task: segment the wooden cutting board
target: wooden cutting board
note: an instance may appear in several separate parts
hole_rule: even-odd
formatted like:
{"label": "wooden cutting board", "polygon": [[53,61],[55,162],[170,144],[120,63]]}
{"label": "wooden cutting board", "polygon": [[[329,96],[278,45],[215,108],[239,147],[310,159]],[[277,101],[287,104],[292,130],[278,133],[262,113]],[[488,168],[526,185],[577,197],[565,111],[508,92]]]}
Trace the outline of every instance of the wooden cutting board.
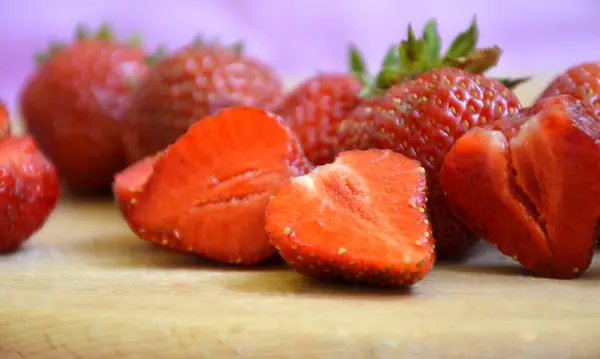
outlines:
{"label": "wooden cutting board", "polygon": [[[17,253],[0,257],[0,359],[67,358],[85,359],[138,358],[179,359],[201,358],[292,359],[504,358],[600,358],[600,265],[597,260],[582,279],[567,281],[533,278],[489,247],[481,246],[477,256],[463,264],[437,263],[430,275],[408,292],[402,292],[344,285],[321,284],[296,274],[277,262],[250,269],[242,269],[214,264],[193,257],[161,251],[135,238],[129,231],[111,201],[79,202],[65,198],[44,228]],[[520,94],[526,104],[545,82],[540,79],[522,89]]]}

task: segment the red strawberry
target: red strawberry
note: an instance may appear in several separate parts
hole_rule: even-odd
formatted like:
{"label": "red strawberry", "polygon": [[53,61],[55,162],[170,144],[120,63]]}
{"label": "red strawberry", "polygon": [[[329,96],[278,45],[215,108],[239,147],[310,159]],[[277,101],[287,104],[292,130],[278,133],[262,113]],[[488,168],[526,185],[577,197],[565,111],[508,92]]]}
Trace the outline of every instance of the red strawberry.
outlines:
{"label": "red strawberry", "polygon": [[32,137],[28,136],[6,138],[0,142],[0,182],[2,186],[0,193],[0,205],[3,209],[0,213],[0,253],[10,252],[15,250],[42,227],[55,207],[59,197],[59,184],[54,168],[39,151]]}
{"label": "red strawberry", "polygon": [[[478,34],[476,23],[472,23],[468,30],[462,33],[457,37],[443,58],[439,52],[440,44],[436,21],[432,20],[426,24],[422,38],[417,39],[409,24],[407,39],[401,43],[400,47],[394,46],[386,55],[382,65],[383,68],[374,81],[370,81],[364,60],[356,48],[351,46],[349,60],[351,74],[328,73],[317,75],[304,81],[287,95],[277,111],[297,135],[309,160],[314,164],[319,165],[332,162],[338,151],[338,138],[336,129],[341,121],[364,100],[361,94],[384,89],[418,74],[438,67],[449,66],[461,67],[473,72],[482,73],[496,64],[501,53],[499,48],[476,49]],[[505,80],[510,86],[515,86],[525,79]]]}
{"label": "red strawberry", "polygon": [[158,157],[156,154],[145,158],[129,166],[115,175],[113,185],[113,193],[122,215],[127,217],[129,208],[131,205],[133,199],[137,193],[141,192],[148,178],[151,174]]}
{"label": "red strawberry", "polygon": [[600,116],[600,61],[592,62],[580,64],[567,69],[564,73],[555,78],[547,87],[540,96],[538,101],[561,94],[568,94],[580,100],[586,105],[590,106],[596,116]]}
{"label": "red strawberry", "polygon": [[42,150],[55,165],[61,179],[74,194],[89,194],[109,190],[113,175],[125,166],[126,162],[120,138],[119,122],[131,94],[131,87],[147,70],[144,51],[137,46],[113,42],[107,28],[103,26],[96,35],[90,36],[80,35],[76,41],[64,46],[52,47],[49,56],[44,57],[40,67],[28,80],[21,92],[21,106],[26,128],[35,138]]}
{"label": "red strawberry", "polygon": [[363,100],[358,96],[363,86],[357,78],[348,74],[328,73],[326,74],[319,74],[302,82],[291,92],[285,97],[281,105],[276,112],[283,117],[286,123],[296,134],[308,158],[313,164],[318,165],[332,162],[335,157],[334,149],[338,147],[337,138],[337,127],[347,114]]}
{"label": "red strawberry", "polygon": [[472,127],[495,121],[510,113],[516,112],[520,107],[517,97],[508,89],[497,81],[493,80],[455,68],[442,68],[421,75],[415,79],[397,85],[388,90],[385,96],[368,100],[354,110],[339,127],[340,150],[377,148],[390,149],[420,161],[428,173],[429,199],[428,206],[433,228],[433,235],[436,240],[437,257],[444,258],[457,256],[464,253],[477,241],[477,237],[453,216],[440,189],[437,177],[445,156],[456,140]]}
{"label": "red strawberry", "polygon": [[267,207],[266,226],[271,242],[290,266],[301,274],[320,279],[335,279],[387,286],[409,286],[426,276],[435,261],[434,245],[431,239],[430,225],[425,213],[426,203],[426,183],[425,172],[418,162],[387,150],[366,151],[351,151],[340,154],[333,164],[317,167],[312,173],[294,179],[271,199]]}
{"label": "red strawberry", "polygon": [[[165,153],[160,153],[156,155],[149,156],[129,166],[125,169],[115,175],[115,179],[113,183],[113,194],[122,215],[131,229],[135,231],[136,227],[131,224],[129,220],[129,210],[136,202],[135,196],[142,191],[148,179],[153,171],[154,165],[161,155],[162,157]],[[178,252],[186,252],[185,248],[178,246],[179,242],[170,242],[162,243],[162,241],[152,243],[157,247]]]}
{"label": "red strawberry", "polygon": [[156,162],[152,173],[141,191],[135,194],[128,215],[129,223],[140,238],[166,246],[186,249],[218,261],[248,265],[257,263],[273,255],[276,251],[269,243],[264,227],[264,215],[268,198],[293,177],[306,173],[310,168],[295,137],[280,121],[277,117],[260,109],[247,107],[236,107],[225,109],[192,125],[188,132],[167,148],[165,155]]}
{"label": "red strawberry", "polygon": [[515,116],[508,117],[486,127],[474,129],[457,141],[455,146],[447,156],[439,179],[454,213],[476,233],[496,246],[502,253],[515,259],[538,275],[559,278],[573,278],[580,275],[589,267],[593,251],[596,222],[600,215],[600,148],[598,144],[600,128],[592,111],[572,97],[565,95],[547,99]]}
{"label": "red strawberry", "polygon": [[2,138],[9,137],[11,134],[11,126],[10,117],[8,112],[3,102],[0,101],[0,139]]}
{"label": "red strawberry", "polygon": [[242,54],[238,48],[230,48],[214,43],[195,42],[179,50],[158,62],[140,86],[125,121],[123,140],[130,162],[136,161],[163,149],[187,131],[190,125],[222,108],[237,106],[255,106],[269,110],[274,108],[280,100],[282,89],[282,84],[277,74],[269,67],[258,60]]}

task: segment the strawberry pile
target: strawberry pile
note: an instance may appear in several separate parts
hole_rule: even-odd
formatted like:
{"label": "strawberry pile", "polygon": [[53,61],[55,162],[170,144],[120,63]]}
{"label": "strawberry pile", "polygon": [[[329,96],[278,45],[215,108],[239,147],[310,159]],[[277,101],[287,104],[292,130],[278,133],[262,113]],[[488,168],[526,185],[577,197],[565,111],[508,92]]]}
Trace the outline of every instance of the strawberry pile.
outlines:
{"label": "strawberry pile", "polygon": [[[38,229],[57,201],[58,186],[49,158],[67,189],[76,194],[93,194],[111,188],[122,217],[136,236],[158,247],[235,265],[251,266],[277,255],[298,273],[321,280],[339,280],[383,286],[410,287],[428,275],[437,259],[465,257],[481,238],[537,275],[563,279],[579,277],[589,267],[597,238],[596,223],[600,215],[600,99],[600,62],[574,66],[550,83],[532,107],[523,108],[513,89],[529,78],[499,79],[486,75],[500,60],[500,47],[477,48],[479,34],[475,21],[454,39],[443,54],[435,20],[426,24],[420,37],[409,24],[406,40],[389,48],[377,73],[370,74],[358,49],[349,47],[349,72],[318,73],[284,93],[280,77],[271,67],[244,53],[242,47],[199,38],[174,51],[148,55],[138,42],[118,42],[105,25],[93,34],[81,28],[71,45],[52,46],[24,87],[20,98],[25,125],[32,138],[0,141],[0,164],[31,162],[36,176],[15,172],[13,181],[39,193],[34,212],[15,234],[14,245]],[[10,126],[2,121],[1,128],[9,134]],[[35,152],[35,138],[44,155]],[[21,205],[23,213],[34,211]]]}

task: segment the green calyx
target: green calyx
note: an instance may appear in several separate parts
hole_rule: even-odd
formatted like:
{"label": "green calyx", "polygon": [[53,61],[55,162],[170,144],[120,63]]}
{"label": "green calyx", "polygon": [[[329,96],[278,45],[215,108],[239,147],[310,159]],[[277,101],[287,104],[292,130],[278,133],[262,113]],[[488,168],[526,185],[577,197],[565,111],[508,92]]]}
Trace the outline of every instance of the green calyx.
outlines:
{"label": "green calyx", "polygon": [[208,39],[202,35],[198,35],[192,40],[191,46],[217,46],[231,49],[234,52],[240,55],[244,53],[244,44],[241,40],[228,45],[223,44],[219,37],[215,37]]}
{"label": "green calyx", "polygon": [[[114,43],[118,41],[111,26],[108,22],[102,22],[93,32],[86,24],[80,24],[76,27],[74,35],[71,42],[73,43],[81,41],[94,39],[108,42],[109,43]],[[48,49],[35,55],[37,65],[42,65],[45,63],[61,50],[69,44],[66,42],[51,42]],[[140,34],[136,33],[122,43],[132,47],[141,47],[143,42]]]}
{"label": "green calyx", "polygon": [[[477,48],[479,33],[476,22],[475,16],[469,27],[464,31],[457,35],[444,54],[442,50],[441,41],[437,26],[437,22],[433,19],[427,22],[420,37],[417,36],[409,23],[406,39],[399,44],[391,47],[384,57],[379,73],[374,77],[369,79],[361,55],[355,47],[351,45],[349,53],[351,73],[364,83],[365,87],[362,93],[363,96],[373,95],[384,91],[394,85],[413,78],[419,74],[443,67],[452,67],[459,68],[472,73],[483,74],[495,66],[499,61],[502,51],[498,46],[494,46],[486,48]],[[497,79],[510,89],[530,79],[528,78],[517,78],[515,79]]]}

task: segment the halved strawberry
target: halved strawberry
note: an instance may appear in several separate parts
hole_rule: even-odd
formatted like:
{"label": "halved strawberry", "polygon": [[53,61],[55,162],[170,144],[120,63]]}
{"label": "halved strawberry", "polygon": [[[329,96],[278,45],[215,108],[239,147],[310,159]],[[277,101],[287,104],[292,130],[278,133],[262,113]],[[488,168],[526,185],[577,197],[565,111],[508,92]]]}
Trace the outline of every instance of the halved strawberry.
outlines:
{"label": "halved strawberry", "polygon": [[181,247],[217,261],[248,265],[257,263],[273,255],[276,251],[269,243],[264,227],[265,223],[264,214],[268,198],[292,178],[310,171],[309,165],[295,137],[288,128],[282,125],[279,118],[263,110],[249,107],[234,107],[223,110],[196,123],[166,151],[154,165],[154,169],[141,192],[137,192],[130,203],[134,203],[128,210],[130,224],[140,238],[166,246]]}
{"label": "halved strawberry", "polygon": [[312,173],[294,179],[271,199],[267,208],[266,223],[271,242],[290,266],[301,274],[320,279],[335,279],[387,286],[409,286],[422,279],[430,270],[435,260],[434,248],[430,225],[426,215],[426,174],[419,162],[388,150],[370,150],[342,152],[332,164],[317,167]]}
{"label": "halved strawberry", "polygon": [[123,216],[127,217],[128,210],[136,193],[141,192],[143,187],[153,170],[154,165],[158,158],[158,155],[152,155],[134,163],[115,175],[113,185],[113,192],[116,201]]}
{"label": "halved strawberry", "polygon": [[29,136],[7,138],[0,142],[0,209],[0,253],[14,251],[42,227],[55,207],[59,197],[59,183],[54,167],[40,152],[33,138]]}
{"label": "halved strawberry", "polygon": [[508,117],[486,127],[474,129],[459,139],[446,157],[440,177],[440,182],[453,212],[476,233],[498,247],[505,255],[510,256],[539,275],[560,278],[575,278],[589,267],[593,252],[596,222],[600,215],[600,149],[598,145],[600,130],[593,113],[573,97],[564,95],[549,98],[515,116]]}

